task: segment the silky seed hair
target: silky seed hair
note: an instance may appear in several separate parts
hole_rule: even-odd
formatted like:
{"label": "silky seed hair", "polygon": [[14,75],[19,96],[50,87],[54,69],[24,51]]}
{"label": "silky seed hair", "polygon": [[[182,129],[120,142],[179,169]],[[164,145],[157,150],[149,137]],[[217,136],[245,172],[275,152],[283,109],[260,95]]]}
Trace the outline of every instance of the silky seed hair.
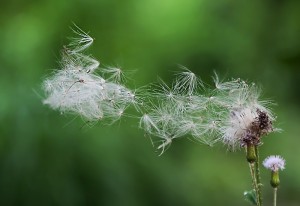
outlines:
{"label": "silky seed hair", "polygon": [[90,121],[99,121],[105,120],[114,121],[123,116],[125,111],[129,106],[138,104],[137,98],[134,92],[122,84],[123,73],[121,68],[104,68],[102,72],[107,73],[106,79],[95,72],[99,69],[100,62],[91,56],[84,53],[93,43],[93,39],[85,32],[75,25],[72,29],[76,36],[74,37],[69,45],[63,48],[61,62],[60,64],[61,68],[45,79],[42,86],[45,92],[46,96],[43,103],[50,106],[50,107],[63,113],[68,113],[78,115],[84,119]]}

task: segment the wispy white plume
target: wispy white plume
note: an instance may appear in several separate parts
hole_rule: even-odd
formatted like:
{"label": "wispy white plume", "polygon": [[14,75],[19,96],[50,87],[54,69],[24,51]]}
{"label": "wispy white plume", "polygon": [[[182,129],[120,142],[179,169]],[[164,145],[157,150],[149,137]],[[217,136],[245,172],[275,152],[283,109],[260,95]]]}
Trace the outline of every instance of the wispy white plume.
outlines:
{"label": "wispy white plume", "polygon": [[100,62],[88,55],[81,53],[85,50],[92,44],[93,40],[90,36],[75,25],[73,30],[77,37],[73,38],[68,47],[65,47],[62,54],[61,69],[56,71],[49,77],[44,80],[43,86],[46,96],[44,103],[55,109],[65,113],[71,113],[79,115],[85,119],[91,121],[96,121],[104,119],[109,119],[113,121],[123,116],[125,110],[128,106],[137,104],[135,93],[124,86],[120,84],[121,76],[124,73],[119,69],[113,69],[109,68],[104,71],[109,73],[109,77],[106,79],[94,73],[96,69],[98,69]]}

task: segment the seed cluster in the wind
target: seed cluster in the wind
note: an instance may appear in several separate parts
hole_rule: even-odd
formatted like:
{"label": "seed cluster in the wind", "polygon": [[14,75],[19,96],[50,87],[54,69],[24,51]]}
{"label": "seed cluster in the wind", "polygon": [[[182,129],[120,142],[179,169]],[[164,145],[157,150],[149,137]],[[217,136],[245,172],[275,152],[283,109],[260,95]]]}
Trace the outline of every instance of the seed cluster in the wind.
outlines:
{"label": "seed cluster in the wind", "polygon": [[[89,121],[96,121],[107,119],[114,121],[123,116],[126,108],[132,105],[141,113],[140,126],[150,138],[157,137],[153,141],[162,152],[176,139],[186,136],[210,146],[219,141],[223,143],[233,150],[237,148],[252,145],[257,146],[261,144],[261,137],[273,131],[273,123],[275,119],[268,107],[271,102],[259,100],[260,88],[253,83],[248,83],[238,78],[222,82],[216,74],[213,79],[215,86],[209,87],[201,81],[199,77],[185,67],[176,76],[171,86],[161,80],[159,84],[142,94],[137,102],[136,94],[123,85],[124,75],[121,69],[117,67],[99,68],[100,63],[90,55],[83,54],[85,50],[93,43],[93,39],[86,33],[76,26],[72,29],[77,36],[62,51],[61,68],[44,80],[43,86],[46,96],[44,103],[63,113],[71,113],[79,116]],[[98,69],[101,75],[97,74]]]}

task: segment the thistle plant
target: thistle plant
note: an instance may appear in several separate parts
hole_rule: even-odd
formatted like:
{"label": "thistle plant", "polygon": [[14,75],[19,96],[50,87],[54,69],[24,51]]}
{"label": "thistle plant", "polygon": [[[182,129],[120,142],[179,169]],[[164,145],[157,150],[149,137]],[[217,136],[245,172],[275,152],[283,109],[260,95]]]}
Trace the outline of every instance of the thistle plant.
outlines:
{"label": "thistle plant", "polygon": [[[218,143],[224,144],[229,150],[234,151],[244,149],[249,166],[252,180],[253,190],[244,193],[245,197],[255,205],[262,206],[262,186],[260,178],[260,171],[259,150],[262,145],[262,138],[270,133],[279,130],[272,126],[276,118],[270,109],[271,101],[260,100],[261,88],[255,84],[244,81],[238,78],[225,81],[221,81],[216,73],[213,78],[214,86],[210,87],[206,84],[194,73],[185,67],[181,67],[181,72],[178,73],[170,86],[162,80],[157,84],[153,84],[143,96],[137,99],[135,92],[129,89],[123,85],[125,77],[121,69],[117,67],[110,67],[99,69],[100,62],[91,56],[84,53],[87,48],[93,43],[93,38],[75,25],[73,29],[76,36],[69,45],[62,50],[61,68],[45,79],[42,86],[46,95],[44,103],[54,109],[64,113],[69,113],[77,115],[88,121],[100,121],[108,119],[114,122],[123,116],[126,109],[132,104],[141,115],[139,125],[151,139],[155,138],[154,143],[162,155],[176,139],[190,137],[206,145],[212,146]],[[276,205],[277,189],[279,182],[278,170],[284,168],[285,161],[280,156],[271,156],[262,163],[265,167],[272,170],[271,184],[274,189],[274,205]],[[101,75],[95,72],[99,70]]]}
{"label": "thistle plant", "polygon": [[93,43],[93,39],[90,36],[75,25],[73,30],[77,37],[73,38],[71,43],[62,50],[61,70],[56,70],[52,75],[44,80],[43,84],[43,88],[46,94],[46,98],[43,102],[48,105],[53,109],[58,110],[63,113],[70,113],[78,115],[89,121],[99,121],[105,119],[115,121],[124,115],[125,109],[130,105],[137,105],[136,97],[134,92],[122,85],[123,73],[121,69],[119,68],[110,67],[102,69],[102,74],[108,74],[108,78],[104,78],[95,72],[99,69],[100,62],[89,55],[82,53]]}

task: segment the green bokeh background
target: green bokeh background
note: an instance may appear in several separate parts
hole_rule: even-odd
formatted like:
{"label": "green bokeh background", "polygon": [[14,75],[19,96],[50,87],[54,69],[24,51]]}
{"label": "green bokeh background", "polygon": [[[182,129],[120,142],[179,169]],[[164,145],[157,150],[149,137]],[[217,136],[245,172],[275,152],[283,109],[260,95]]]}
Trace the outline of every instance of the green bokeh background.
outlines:
{"label": "green bokeh background", "polygon": [[[243,192],[251,188],[251,182],[248,168],[243,151],[229,152],[221,145],[211,148],[190,141],[186,138],[174,141],[168,151],[159,157],[148,138],[138,128],[138,118],[124,118],[112,126],[97,124],[92,127],[81,127],[85,124],[81,119],[70,116],[64,116],[42,104],[43,93],[40,88],[43,78],[59,67],[59,53],[63,45],[68,44],[68,37],[73,36],[70,27],[73,21],[84,30],[89,31],[95,42],[89,50],[104,65],[120,65],[126,71],[135,70],[128,85],[133,89],[157,81],[158,76],[170,83],[179,64],[186,66],[200,76],[206,83],[210,83],[214,70],[223,78],[238,77],[259,83],[263,86],[263,97],[279,103],[273,108],[278,117],[276,125],[284,131],[264,137],[264,144],[261,148],[261,158],[274,154],[281,154],[287,161],[286,170],[281,173],[281,181],[278,204],[288,206],[300,205],[300,166],[299,162],[300,106],[300,0],[255,0],[251,1],[217,0],[75,0],[20,1],[16,0],[0,2],[0,205],[35,206],[59,205],[63,206],[102,205],[106,206],[201,205],[249,205],[243,199]],[[271,205],[272,190],[269,186],[269,171],[262,170],[265,205]]]}

